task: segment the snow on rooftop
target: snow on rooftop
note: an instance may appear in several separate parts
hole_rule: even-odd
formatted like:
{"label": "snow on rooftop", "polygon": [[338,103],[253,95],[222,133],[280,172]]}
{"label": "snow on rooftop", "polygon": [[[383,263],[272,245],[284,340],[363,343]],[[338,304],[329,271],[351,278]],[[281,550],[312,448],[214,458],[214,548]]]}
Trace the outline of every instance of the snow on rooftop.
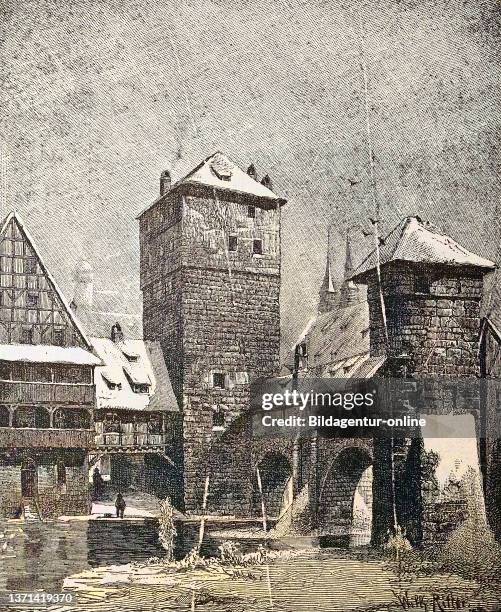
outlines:
{"label": "snow on rooftop", "polygon": [[[240,168],[224,154],[218,151],[208,157],[182,178],[173,184],[170,190],[171,191],[182,185],[203,185],[217,189],[231,191],[251,195],[259,198],[263,198],[274,201],[278,204],[284,203],[283,199],[278,197],[273,191],[255,179]],[[139,217],[151,207],[150,204],[146,209],[141,212]],[[161,196],[157,201],[164,196]]]}
{"label": "snow on rooftop", "polygon": [[3,343],[0,347],[0,360],[7,361],[16,361],[38,363],[56,363],[78,365],[100,365],[101,361],[91,353],[79,347],[64,347],[48,345],[14,344],[5,345]]}
{"label": "snow on rooftop", "polygon": [[[495,269],[495,264],[491,261],[472,253],[448,236],[442,233],[428,224],[424,224],[419,217],[407,217],[385,237],[379,251],[381,265],[394,261],[407,261],[419,263],[430,263],[460,266],[468,266]],[[354,278],[376,267],[376,252],[374,249],[355,271],[351,277]]]}
{"label": "snow on rooftop", "polygon": [[[101,408],[135,410],[160,410],[177,411],[178,407],[172,388],[161,350],[158,343],[140,340],[125,340],[121,342],[114,342],[108,338],[92,338],[91,342],[95,350],[102,360],[104,366],[96,368],[95,376],[97,407]],[[148,391],[136,392],[130,384],[144,386]]]}

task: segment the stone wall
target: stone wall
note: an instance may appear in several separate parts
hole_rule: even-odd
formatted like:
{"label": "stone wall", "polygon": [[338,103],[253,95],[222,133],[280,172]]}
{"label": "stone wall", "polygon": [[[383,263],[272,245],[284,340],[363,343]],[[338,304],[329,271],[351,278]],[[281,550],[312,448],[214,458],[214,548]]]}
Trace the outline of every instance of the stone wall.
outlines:
{"label": "stone wall", "polygon": [[444,545],[452,534],[468,517],[468,505],[467,500],[464,499],[444,501],[426,504],[423,515],[422,528],[423,526],[423,545]]}
{"label": "stone wall", "polygon": [[453,378],[477,376],[479,372],[478,343],[480,320],[480,303],[482,295],[483,280],[480,272],[470,268],[455,268],[437,265],[432,267],[402,262],[385,265],[381,272],[381,285],[384,297],[388,335],[387,347],[382,316],[380,291],[375,271],[368,276],[368,298],[370,317],[370,350],[372,355],[398,356],[404,353],[410,355],[414,375],[421,377],[448,376]]}
{"label": "stone wall", "polygon": [[[37,499],[43,518],[54,518],[61,515],[67,515],[90,514],[90,501],[86,453],[80,450],[70,451],[66,450],[59,458],[63,459],[66,466],[66,482],[62,484],[58,483],[57,476],[56,457],[52,451],[37,451],[36,458]],[[22,451],[2,458],[0,469],[0,515],[4,517],[13,517],[18,515],[21,507],[22,498],[21,485],[21,466],[27,451]]]}

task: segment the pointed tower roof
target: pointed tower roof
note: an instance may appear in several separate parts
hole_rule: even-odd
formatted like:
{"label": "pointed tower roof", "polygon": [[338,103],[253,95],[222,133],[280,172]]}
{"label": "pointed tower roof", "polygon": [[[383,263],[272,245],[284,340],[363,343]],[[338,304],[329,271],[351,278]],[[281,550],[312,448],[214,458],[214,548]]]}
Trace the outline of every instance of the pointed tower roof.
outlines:
{"label": "pointed tower roof", "polygon": [[80,323],[76,318],[71,308],[64,295],[44,263],[32,237],[27,229],[25,224],[20,215],[17,211],[12,211],[7,216],[1,226],[0,231],[0,239],[5,236],[11,224],[15,224],[17,229],[27,242],[37,260],[39,265],[52,289],[59,300],[62,308],[76,330],[82,341],[88,350],[92,350],[91,344],[84,331]]}
{"label": "pointed tower roof", "polygon": [[348,230],[346,237],[345,263],[344,270],[344,279],[347,279],[351,277],[354,271],[353,260],[352,262],[351,244]]}
{"label": "pointed tower roof", "polygon": [[345,264],[344,267],[344,279],[341,288],[339,306],[342,308],[356,304],[361,300],[361,292],[360,287],[355,284],[351,278],[353,274],[354,270],[351,251],[351,245],[348,230],[346,238]]}
{"label": "pointed tower roof", "polygon": [[[381,266],[394,261],[405,261],[410,262],[484,268],[486,272],[495,268],[495,264],[491,261],[472,253],[448,236],[435,229],[429,224],[425,224],[418,216],[411,216],[402,220],[384,239],[379,250]],[[360,278],[377,266],[377,253],[374,249],[349,278],[355,279]]]}
{"label": "pointed tower roof", "polygon": [[[174,183],[168,193],[187,185],[202,186],[220,190],[234,192],[267,201],[273,205],[283,206],[287,201],[278,196],[262,182],[257,181],[254,176],[242,170],[228,157],[218,150],[206,158],[181,179]],[[165,196],[164,194],[140,213],[138,217],[145,213],[150,207]]]}
{"label": "pointed tower roof", "polygon": [[318,314],[321,315],[334,309],[337,305],[339,297],[338,288],[333,279],[330,257],[331,248],[330,247],[330,228],[328,228],[327,242],[326,265],[324,276],[319,292]]}

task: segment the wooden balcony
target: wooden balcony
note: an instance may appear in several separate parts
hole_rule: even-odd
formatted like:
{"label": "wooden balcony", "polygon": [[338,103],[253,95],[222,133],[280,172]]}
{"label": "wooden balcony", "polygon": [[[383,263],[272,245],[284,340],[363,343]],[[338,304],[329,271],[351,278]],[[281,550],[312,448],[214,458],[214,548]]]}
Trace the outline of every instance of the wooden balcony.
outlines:
{"label": "wooden balcony", "polygon": [[46,403],[51,404],[60,403],[62,404],[93,405],[95,396],[95,387],[91,384],[46,383],[34,382],[4,381],[0,381],[0,401],[3,403],[30,403],[39,405]]}
{"label": "wooden balcony", "polygon": [[108,453],[118,453],[125,452],[129,453],[154,452],[163,452],[168,442],[169,437],[165,434],[133,432],[134,433],[116,432],[111,432],[107,433],[95,433],[93,446],[96,451],[105,451]]}
{"label": "wooden balcony", "polygon": [[94,434],[93,430],[57,429],[44,429],[26,428],[0,427],[0,448],[78,448],[85,449],[92,446]]}

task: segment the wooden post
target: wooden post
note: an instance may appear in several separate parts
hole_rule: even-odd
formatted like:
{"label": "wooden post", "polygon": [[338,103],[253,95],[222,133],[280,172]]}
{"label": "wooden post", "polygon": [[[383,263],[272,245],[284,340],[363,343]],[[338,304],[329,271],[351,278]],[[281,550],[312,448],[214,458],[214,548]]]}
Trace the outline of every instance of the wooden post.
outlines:
{"label": "wooden post", "polygon": [[205,516],[207,505],[210,477],[211,476],[207,475],[205,481],[204,494],[203,498],[202,511],[202,515],[200,524],[198,545],[197,548],[198,552],[200,552],[203,540],[205,528]]}
{"label": "wooden post", "polygon": [[264,498],[261,478],[260,474],[259,467],[256,467],[256,471],[258,486],[261,498],[262,520],[263,525],[263,529],[266,533],[267,531],[267,521],[265,503]]}

